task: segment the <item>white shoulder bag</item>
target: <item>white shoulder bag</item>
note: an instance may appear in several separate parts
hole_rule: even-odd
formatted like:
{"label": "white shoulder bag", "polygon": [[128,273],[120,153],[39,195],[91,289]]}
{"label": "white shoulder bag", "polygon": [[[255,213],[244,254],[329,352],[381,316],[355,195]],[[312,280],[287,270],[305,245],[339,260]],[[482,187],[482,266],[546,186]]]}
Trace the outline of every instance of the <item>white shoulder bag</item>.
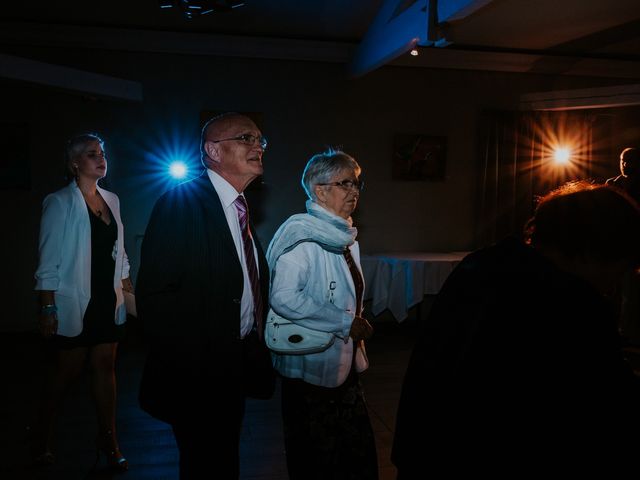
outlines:
{"label": "white shoulder bag", "polygon": [[319,331],[304,327],[280,316],[270,309],[267,319],[265,334],[266,343],[269,349],[276,353],[294,355],[303,355],[321,352],[330,347],[335,342],[335,335],[329,332]]}
{"label": "white shoulder bag", "polygon": [[[321,352],[329,348],[334,342],[336,337],[333,333],[316,330],[301,326],[295,322],[282,317],[270,309],[267,318],[265,330],[265,339],[267,347],[272,351],[279,354],[296,355],[303,355],[317,353]],[[280,256],[294,248],[303,241],[299,241],[282,252]],[[331,285],[335,285],[335,282],[330,282],[330,287],[329,298],[332,298]],[[275,275],[275,267],[271,277],[271,284]]]}

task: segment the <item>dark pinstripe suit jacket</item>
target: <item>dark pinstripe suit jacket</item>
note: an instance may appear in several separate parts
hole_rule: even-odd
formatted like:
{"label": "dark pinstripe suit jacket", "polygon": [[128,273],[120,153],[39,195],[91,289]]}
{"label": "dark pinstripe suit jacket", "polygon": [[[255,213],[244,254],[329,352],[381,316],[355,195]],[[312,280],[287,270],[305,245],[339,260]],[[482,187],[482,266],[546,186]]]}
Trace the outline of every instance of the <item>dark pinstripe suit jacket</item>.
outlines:
{"label": "dark pinstripe suit jacket", "polygon": [[[259,345],[251,368],[242,370],[242,342],[240,338],[240,301],[243,290],[243,276],[241,266],[219,197],[205,172],[200,177],[180,185],[166,193],[156,202],[144,238],[136,289],[137,309],[149,350],[141,384],[140,399],[142,408],[159,419],[173,423],[185,417],[201,415],[203,409],[224,408],[237,401],[238,395],[249,391],[259,397],[268,397],[273,393],[274,377],[269,353],[265,345]],[[264,306],[268,304],[268,267],[262,249],[255,235]]]}

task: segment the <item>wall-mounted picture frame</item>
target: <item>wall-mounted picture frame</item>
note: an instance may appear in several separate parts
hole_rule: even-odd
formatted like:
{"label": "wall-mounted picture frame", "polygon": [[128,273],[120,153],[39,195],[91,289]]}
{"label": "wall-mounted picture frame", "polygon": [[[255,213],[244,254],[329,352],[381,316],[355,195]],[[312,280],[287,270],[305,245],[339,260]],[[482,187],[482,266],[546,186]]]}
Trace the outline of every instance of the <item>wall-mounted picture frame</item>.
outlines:
{"label": "wall-mounted picture frame", "polygon": [[446,137],[421,134],[395,134],[394,139],[394,145],[392,167],[392,179],[397,180],[420,181],[436,181],[445,179],[446,165]]}

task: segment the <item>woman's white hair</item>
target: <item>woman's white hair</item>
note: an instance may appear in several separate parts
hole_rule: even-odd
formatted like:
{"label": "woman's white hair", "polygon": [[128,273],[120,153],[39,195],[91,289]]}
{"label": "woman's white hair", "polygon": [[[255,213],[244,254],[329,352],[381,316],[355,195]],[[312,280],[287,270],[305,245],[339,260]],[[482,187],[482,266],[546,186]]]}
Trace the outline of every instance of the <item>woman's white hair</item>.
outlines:
{"label": "woman's white hair", "polygon": [[323,183],[329,183],[335,175],[344,170],[352,170],[358,177],[361,171],[361,168],[354,158],[338,149],[329,148],[326,151],[313,155],[306,165],[302,175],[301,183],[308,197],[312,200],[316,200],[314,186]]}

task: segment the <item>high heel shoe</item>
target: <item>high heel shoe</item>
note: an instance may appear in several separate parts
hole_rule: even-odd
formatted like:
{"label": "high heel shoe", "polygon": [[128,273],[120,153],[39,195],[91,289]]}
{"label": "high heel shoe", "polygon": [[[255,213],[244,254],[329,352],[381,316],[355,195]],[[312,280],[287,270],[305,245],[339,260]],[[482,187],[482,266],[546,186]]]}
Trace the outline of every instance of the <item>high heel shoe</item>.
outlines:
{"label": "high heel shoe", "polygon": [[55,458],[54,454],[47,450],[44,453],[38,454],[33,457],[33,464],[38,467],[47,467],[53,465],[55,462]]}
{"label": "high heel shoe", "polygon": [[47,467],[53,465],[56,459],[54,454],[51,451],[49,447],[49,440],[34,430],[29,427],[27,427],[29,431],[27,439],[31,453],[31,460],[33,465],[37,467]]}
{"label": "high heel shoe", "polygon": [[126,471],[129,467],[129,463],[120,451],[112,431],[107,431],[98,435],[96,441],[96,460],[93,468],[96,469],[99,462],[101,452],[105,454],[108,467],[120,472]]}

